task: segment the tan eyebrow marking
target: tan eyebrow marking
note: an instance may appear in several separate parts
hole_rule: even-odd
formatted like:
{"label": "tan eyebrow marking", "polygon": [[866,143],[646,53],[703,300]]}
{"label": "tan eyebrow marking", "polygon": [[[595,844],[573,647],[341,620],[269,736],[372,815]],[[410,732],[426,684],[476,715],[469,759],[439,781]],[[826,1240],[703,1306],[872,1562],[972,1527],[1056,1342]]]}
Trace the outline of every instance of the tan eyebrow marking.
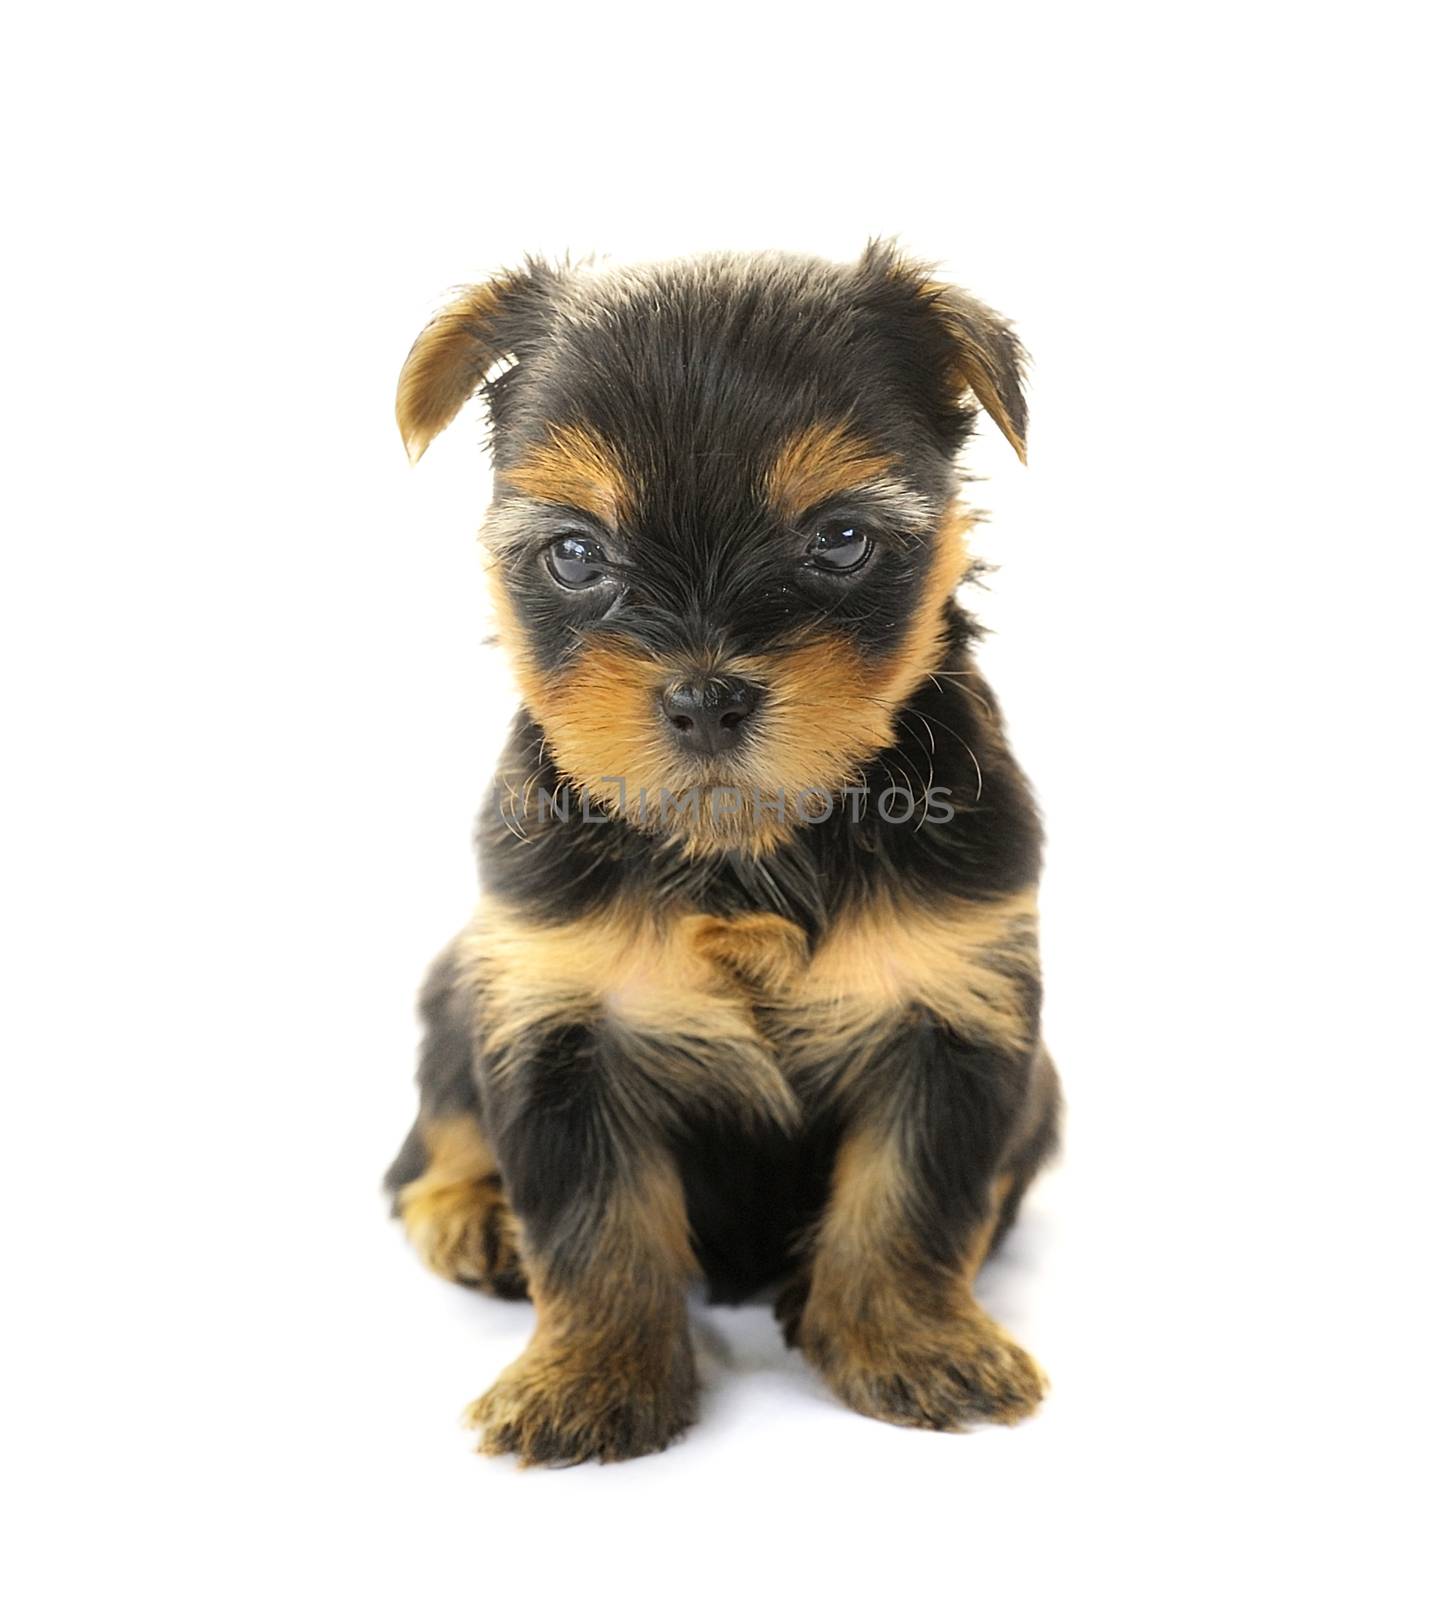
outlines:
{"label": "tan eyebrow marking", "polygon": [[895,464],[895,458],[849,430],[844,424],[835,422],[810,426],[795,434],[781,446],[765,478],[765,494],[773,509],[782,517],[792,521],[822,501],[871,481]]}
{"label": "tan eyebrow marking", "polygon": [[570,424],[552,427],[546,440],[532,449],[525,458],[502,474],[504,481],[524,494],[552,503],[572,505],[596,516],[614,528],[622,517],[634,511],[635,489],[627,478],[613,449],[602,439],[582,426]]}

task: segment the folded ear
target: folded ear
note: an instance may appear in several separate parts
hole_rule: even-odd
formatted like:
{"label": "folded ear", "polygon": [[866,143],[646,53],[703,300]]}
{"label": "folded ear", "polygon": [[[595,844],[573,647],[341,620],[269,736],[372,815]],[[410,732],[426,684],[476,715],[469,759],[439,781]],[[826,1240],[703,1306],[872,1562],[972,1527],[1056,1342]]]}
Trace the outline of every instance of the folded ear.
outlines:
{"label": "folded ear", "polygon": [[960,390],[968,388],[1001,430],[1023,463],[1026,458],[1026,435],[1028,411],[1023,389],[1026,352],[1006,321],[963,290],[939,283],[927,285],[935,312],[950,337],[955,353],[954,378]]}
{"label": "folded ear", "polygon": [[486,385],[486,375],[500,362],[521,357],[525,347],[537,337],[557,275],[543,263],[531,261],[521,270],[502,273],[486,282],[464,289],[429,323],[416,340],[402,368],[397,389],[396,418],[410,460],[417,463],[435,436],[447,427],[463,405],[483,384],[494,400],[494,383]]}
{"label": "folded ear", "polygon": [[1027,407],[1023,390],[1027,354],[1006,320],[963,290],[932,278],[932,268],[907,260],[889,242],[871,242],[861,262],[864,268],[880,277],[890,288],[902,287],[925,312],[941,335],[940,357],[943,379],[954,401],[971,393],[1002,431],[1023,463],[1026,457]]}

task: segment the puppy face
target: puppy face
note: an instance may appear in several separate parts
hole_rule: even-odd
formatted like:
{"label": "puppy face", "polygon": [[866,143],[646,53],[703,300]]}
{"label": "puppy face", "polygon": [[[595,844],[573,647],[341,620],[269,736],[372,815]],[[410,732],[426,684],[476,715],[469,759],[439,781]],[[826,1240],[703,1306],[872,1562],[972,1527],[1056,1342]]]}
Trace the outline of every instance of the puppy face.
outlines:
{"label": "puppy face", "polygon": [[818,794],[837,791],[892,741],[895,714],[939,659],[952,591],[966,570],[966,519],[955,505],[952,460],[981,403],[1023,454],[1022,352],[1001,319],[881,246],[850,267],[781,256],[713,257],[633,271],[559,271],[535,264],[467,292],[422,333],[402,372],[397,416],[414,459],[477,387],[486,390],[492,421],[497,487],[485,531],[500,622],[529,709],[544,730],[557,766],[598,801],[695,849],[762,848],[788,830]]}

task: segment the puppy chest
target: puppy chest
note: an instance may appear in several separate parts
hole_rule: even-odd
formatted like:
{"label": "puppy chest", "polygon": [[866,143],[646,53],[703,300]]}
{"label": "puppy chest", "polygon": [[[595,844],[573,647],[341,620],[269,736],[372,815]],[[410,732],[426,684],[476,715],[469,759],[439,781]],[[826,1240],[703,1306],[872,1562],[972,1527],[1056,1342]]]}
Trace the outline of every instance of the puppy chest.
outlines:
{"label": "puppy chest", "polygon": [[473,972],[484,1034],[493,1057],[518,1062],[555,1029],[577,1024],[599,1028],[618,1046],[611,1059],[663,1084],[666,1094],[767,1106],[783,1119],[794,1112],[794,1081],[814,1082],[874,1057],[906,1022],[923,1014],[986,1039],[1018,1040],[1027,1028],[1035,971],[1033,898],[1016,896],[1012,901],[956,909],[944,915],[871,912],[836,925],[812,952],[800,927],[768,912],[729,917],[692,913],[662,919],[615,915],[540,927],[493,905],[482,910],[461,948]]}

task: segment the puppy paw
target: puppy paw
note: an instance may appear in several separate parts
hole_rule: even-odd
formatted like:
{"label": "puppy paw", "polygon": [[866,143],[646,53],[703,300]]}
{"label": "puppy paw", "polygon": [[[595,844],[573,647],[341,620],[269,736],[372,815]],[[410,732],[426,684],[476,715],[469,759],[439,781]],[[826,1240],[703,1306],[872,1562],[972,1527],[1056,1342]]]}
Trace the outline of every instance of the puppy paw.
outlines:
{"label": "puppy paw", "polygon": [[858,1337],[852,1329],[837,1337],[801,1323],[798,1342],[838,1396],[861,1414],[900,1425],[942,1431],[961,1431],[976,1423],[1016,1424],[1038,1409],[1049,1382],[1033,1358],[977,1307],[948,1323],[921,1331],[909,1328],[887,1340],[871,1328]]}
{"label": "puppy paw", "polygon": [[587,1461],[615,1462],[663,1450],[695,1420],[697,1385],[688,1334],[659,1357],[569,1348],[562,1345],[532,1345],[465,1414],[464,1422],[480,1432],[479,1451],[490,1455],[515,1454],[522,1465],[569,1465]]}
{"label": "puppy paw", "polygon": [[438,1184],[424,1177],[401,1190],[396,1207],[411,1243],[426,1264],[439,1275],[457,1283],[486,1290],[504,1299],[523,1299],[527,1293],[526,1277],[519,1253],[518,1228],[496,1176]]}

